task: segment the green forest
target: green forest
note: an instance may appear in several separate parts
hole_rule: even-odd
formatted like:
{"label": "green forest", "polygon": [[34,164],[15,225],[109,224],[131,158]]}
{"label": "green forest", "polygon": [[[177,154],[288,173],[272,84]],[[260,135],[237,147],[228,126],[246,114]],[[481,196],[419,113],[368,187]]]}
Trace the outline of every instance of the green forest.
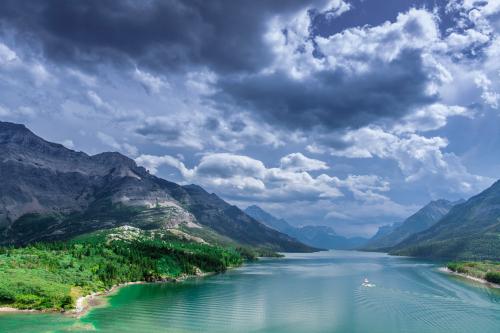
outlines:
{"label": "green forest", "polygon": [[253,259],[253,252],[243,249],[230,248],[170,239],[141,237],[133,239],[108,239],[101,234],[82,237],[68,242],[39,243],[20,248],[6,247],[0,248],[0,306],[7,306],[21,309],[58,310],[62,311],[74,308],[77,298],[98,291],[104,291],[117,284],[135,281],[156,281],[167,280],[189,275],[195,275],[205,272],[223,272],[229,267],[241,265],[245,259]]}

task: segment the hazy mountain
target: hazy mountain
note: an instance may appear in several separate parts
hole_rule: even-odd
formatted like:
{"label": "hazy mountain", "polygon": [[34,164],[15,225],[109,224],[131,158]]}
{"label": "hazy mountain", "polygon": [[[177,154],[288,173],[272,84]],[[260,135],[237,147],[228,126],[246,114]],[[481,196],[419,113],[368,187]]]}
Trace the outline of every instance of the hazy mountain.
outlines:
{"label": "hazy mountain", "polygon": [[308,245],[315,247],[327,249],[354,249],[362,246],[366,241],[366,239],[361,237],[347,238],[339,235],[331,228],[327,226],[316,226],[312,225],[300,227],[291,226],[286,220],[277,218],[256,205],[252,205],[245,209],[246,213],[254,218],[270,227],[286,234]]}
{"label": "hazy mountain", "polygon": [[437,223],[428,229],[414,235],[397,245],[392,252],[396,254],[426,257],[447,258],[500,260],[500,181],[496,181],[491,187],[463,203],[456,205]]}
{"label": "hazy mountain", "polygon": [[371,244],[376,242],[381,239],[385,236],[389,234],[402,224],[402,222],[395,222],[395,223],[384,225],[379,227],[376,234],[370,238],[365,246],[366,247],[368,247],[370,243]]}
{"label": "hazy mountain", "polygon": [[308,251],[312,249],[286,235],[264,225],[249,216],[235,206],[230,205],[216,195],[208,193],[197,185],[182,186],[156,177],[127,157],[118,153],[104,153],[92,156],[68,149],[61,145],[45,141],[28,130],[25,126],[0,121],[0,240],[0,244],[22,244],[35,241],[53,239],[63,239],[94,230],[114,227],[126,224],[146,229],[169,228],[178,228],[199,233],[202,229],[207,234],[217,234],[243,245],[262,246],[281,251]]}
{"label": "hazy mountain", "polygon": [[394,226],[384,235],[377,235],[370,240],[365,246],[366,249],[375,250],[386,250],[401,242],[412,235],[427,229],[440,220],[443,216],[447,214],[454,204],[448,200],[440,199],[431,202],[422,208],[399,225]]}

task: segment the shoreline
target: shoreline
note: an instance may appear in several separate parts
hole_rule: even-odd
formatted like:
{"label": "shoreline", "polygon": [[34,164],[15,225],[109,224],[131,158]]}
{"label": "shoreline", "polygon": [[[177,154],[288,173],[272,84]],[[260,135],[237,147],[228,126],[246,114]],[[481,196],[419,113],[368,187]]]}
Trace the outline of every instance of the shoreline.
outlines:
{"label": "shoreline", "polygon": [[133,281],[121,283],[113,286],[107,290],[94,292],[84,296],[80,296],[75,302],[75,308],[66,311],[62,310],[47,309],[43,310],[31,309],[20,309],[8,306],[0,306],[0,314],[5,313],[31,313],[35,314],[42,313],[59,313],[68,316],[73,316],[78,318],[88,313],[93,308],[101,306],[105,304],[103,297],[111,296],[122,288],[130,285],[145,284],[175,283],[182,282],[188,279],[205,277],[218,274],[214,272],[200,272],[199,274],[191,275],[186,275],[184,274],[175,278],[167,278],[155,281]]}
{"label": "shoreline", "polygon": [[462,273],[455,272],[446,267],[440,267],[438,270],[444,273],[446,273],[452,275],[459,276],[469,280],[477,282],[485,285],[491,288],[498,289],[500,288],[500,284],[496,284],[488,281],[484,279],[476,277]]}

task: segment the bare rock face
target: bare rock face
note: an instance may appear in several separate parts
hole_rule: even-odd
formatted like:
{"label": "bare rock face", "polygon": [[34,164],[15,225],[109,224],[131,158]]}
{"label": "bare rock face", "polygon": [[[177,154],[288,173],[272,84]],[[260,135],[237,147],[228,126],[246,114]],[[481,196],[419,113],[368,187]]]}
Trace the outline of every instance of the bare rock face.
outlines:
{"label": "bare rock face", "polygon": [[5,122],[0,123],[0,244],[23,244],[36,241],[68,238],[82,233],[127,225],[144,229],[172,228],[180,224],[193,228],[202,225],[241,244],[270,247],[276,250],[307,251],[312,249],[291,238],[259,223],[234,206],[194,185],[182,186],[153,176],[129,158],[119,153],[103,153],[91,156],[68,149],[61,145],[45,141],[22,125]]}

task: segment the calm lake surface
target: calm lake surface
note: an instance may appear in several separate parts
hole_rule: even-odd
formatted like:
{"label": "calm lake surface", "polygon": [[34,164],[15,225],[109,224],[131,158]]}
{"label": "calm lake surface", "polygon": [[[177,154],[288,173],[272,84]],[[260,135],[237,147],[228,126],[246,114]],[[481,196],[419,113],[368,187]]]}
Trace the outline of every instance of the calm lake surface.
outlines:
{"label": "calm lake surface", "polygon": [[[282,259],[263,260],[223,274],[176,284],[153,284],[128,286],[109,299],[108,306],[94,309],[81,319],[76,319],[54,314],[0,314],[0,332],[210,332],[304,332],[387,333],[464,332],[500,333],[500,292],[438,271],[439,264],[380,254],[339,251],[310,254],[292,254]],[[376,286],[371,288],[362,286],[365,276]]]}

